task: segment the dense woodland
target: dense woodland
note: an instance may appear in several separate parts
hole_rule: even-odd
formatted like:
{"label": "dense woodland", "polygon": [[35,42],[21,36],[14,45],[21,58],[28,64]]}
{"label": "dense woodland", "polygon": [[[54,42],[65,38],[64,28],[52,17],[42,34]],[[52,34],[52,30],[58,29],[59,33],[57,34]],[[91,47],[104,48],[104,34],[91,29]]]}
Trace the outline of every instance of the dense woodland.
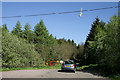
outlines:
{"label": "dense woodland", "polygon": [[90,32],[87,37],[86,41],[84,45],[84,56],[85,62],[83,63],[87,65],[90,64],[97,64],[102,66],[103,71],[110,73],[108,74],[117,73],[115,74],[120,73],[120,24],[117,23],[120,23],[119,18],[117,16],[113,16],[113,18],[112,16],[107,24],[102,21],[101,21],[97,18],[96,17],[96,21],[93,22]]}
{"label": "dense woodland", "polygon": [[24,26],[21,26],[20,21],[17,22],[15,26],[11,32],[7,29],[7,25],[5,23],[0,29],[2,29],[2,63],[3,67],[10,67],[8,68],[15,67],[40,67],[46,65],[47,60],[48,61],[55,60],[65,60],[72,59],[80,63],[81,67],[83,65],[96,64],[101,65],[105,68],[102,69],[113,73],[119,73],[120,71],[120,25],[117,23],[120,23],[117,16],[112,16],[114,17],[111,17],[108,23],[106,23],[102,21],[101,22],[99,18],[96,18],[94,22],[92,23],[90,31],[86,39],[86,42],[78,45],[72,40],[69,39],[67,40],[63,38],[64,39],[57,39],[50,34],[49,33],[47,29],[42,20],[35,26],[34,25],[34,30],[31,30],[31,26],[27,22],[23,30],[21,28]]}
{"label": "dense woodland", "polygon": [[21,29],[22,27],[19,20],[11,32],[7,29],[7,25],[5,23],[2,27],[2,50],[3,48],[2,57],[2,63],[3,67],[10,67],[8,68],[15,67],[40,67],[45,65],[47,61],[65,60],[71,59],[75,59],[77,61],[80,59],[76,56],[78,56],[81,50],[83,50],[83,44],[77,46],[74,42],[74,40],[69,40],[71,39],[65,40],[64,38],[62,39],[57,39],[52,36],[52,34],[49,34],[48,30],[47,29],[42,20],[34,27],[34,30],[31,30],[31,27],[27,22],[24,28],[24,30]]}

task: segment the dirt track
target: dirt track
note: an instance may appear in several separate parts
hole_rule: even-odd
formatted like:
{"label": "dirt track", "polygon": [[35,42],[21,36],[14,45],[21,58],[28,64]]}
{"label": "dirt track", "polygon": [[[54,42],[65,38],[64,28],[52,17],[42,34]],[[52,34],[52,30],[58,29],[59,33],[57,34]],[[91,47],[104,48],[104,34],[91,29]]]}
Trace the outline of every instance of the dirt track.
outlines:
{"label": "dirt track", "polygon": [[92,73],[90,73],[79,71],[74,72],[76,73],[68,71],[63,71],[56,69],[41,69],[39,70],[23,70],[9,71],[2,72],[2,78],[102,78],[101,76],[90,74]]}

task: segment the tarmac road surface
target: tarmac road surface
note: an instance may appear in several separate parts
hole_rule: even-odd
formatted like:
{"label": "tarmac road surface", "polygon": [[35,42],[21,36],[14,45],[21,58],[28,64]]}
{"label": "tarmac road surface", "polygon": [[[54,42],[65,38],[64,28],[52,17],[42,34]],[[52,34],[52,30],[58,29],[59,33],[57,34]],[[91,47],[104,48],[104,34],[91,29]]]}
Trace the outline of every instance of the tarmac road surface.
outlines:
{"label": "tarmac road surface", "polygon": [[22,70],[8,71],[2,72],[2,78],[104,78],[102,76],[94,75],[93,74],[81,71],[72,72],[68,71],[62,71],[58,69],[42,69],[38,70]]}

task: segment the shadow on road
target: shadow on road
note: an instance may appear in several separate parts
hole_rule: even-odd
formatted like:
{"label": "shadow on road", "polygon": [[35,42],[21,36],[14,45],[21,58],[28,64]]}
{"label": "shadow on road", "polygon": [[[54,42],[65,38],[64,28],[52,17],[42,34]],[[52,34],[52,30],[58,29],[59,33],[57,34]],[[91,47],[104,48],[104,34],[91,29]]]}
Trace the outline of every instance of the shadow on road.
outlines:
{"label": "shadow on road", "polygon": [[68,70],[58,70],[58,72],[70,73],[76,73],[74,71]]}
{"label": "shadow on road", "polygon": [[96,70],[90,70],[84,69],[86,70],[76,70],[78,71],[88,73],[90,73],[94,75],[101,76],[105,77],[104,74]]}

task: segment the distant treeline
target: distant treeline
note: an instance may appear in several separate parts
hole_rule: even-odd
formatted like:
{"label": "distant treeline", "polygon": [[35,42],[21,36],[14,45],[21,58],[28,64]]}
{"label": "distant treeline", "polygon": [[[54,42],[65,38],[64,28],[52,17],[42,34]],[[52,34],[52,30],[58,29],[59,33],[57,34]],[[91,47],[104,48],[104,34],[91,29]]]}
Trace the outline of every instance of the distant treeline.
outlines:
{"label": "distant treeline", "polygon": [[74,42],[74,40],[69,40],[71,39],[65,40],[64,38],[62,39],[57,39],[52,36],[52,34],[49,34],[48,30],[47,29],[42,20],[34,27],[34,30],[31,30],[31,26],[27,22],[23,30],[21,29],[22,27],[20,23],[20,21],[18,21],[12,31],[10,33],[5,23],[0,29],[2,29],[2,66],[5,67],[11,68],[12,67],[42,67],[47,63],[45,62],[50,61],[55,60],[53,61],[59,60],[63,60],[74,59],[75,61],[79,61],[80,59],[80,57],[83,51],[83,44],[76,45]]}

